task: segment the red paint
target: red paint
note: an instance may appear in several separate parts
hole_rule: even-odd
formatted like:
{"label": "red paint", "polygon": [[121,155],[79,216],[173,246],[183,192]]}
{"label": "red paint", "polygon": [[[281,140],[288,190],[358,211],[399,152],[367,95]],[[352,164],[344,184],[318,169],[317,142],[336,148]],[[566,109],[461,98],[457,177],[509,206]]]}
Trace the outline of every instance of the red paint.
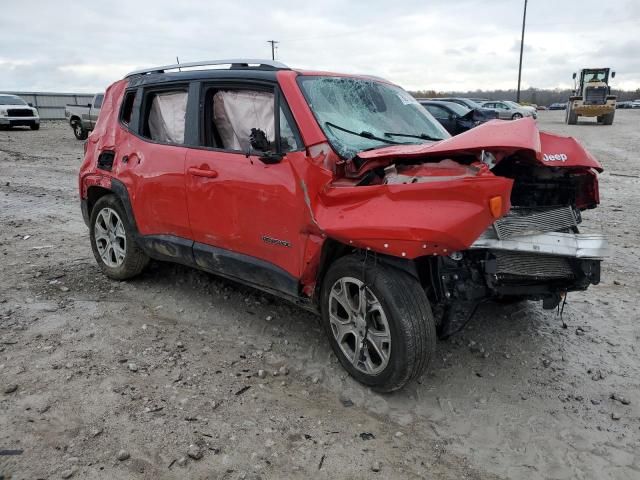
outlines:
{"label": "red paint", "polygon": [[[535,122],[528,118],[510,122],[492,121],[450,139],[428,144],[393,146],[359,153],[363,165],[358,169],[336,155],[317,123],[296,82],[296,76],[315,72],[279,71],[276,78],[295,119],[306,150],[287,154],[280,163],[266,165],[256,157],[233,152],[157,144],[132,134],[117,119],[128,80],[117,81],[107,91],[98,123],[89,138],[79,178],[80,194],[84,199],[92,185],[110,189],[111,177],[123,182],[127,188],[140,234],[174,235],[253,256],[279,266],[300,280],[302,292],[308,296],[313,295],[324,242],[328,237],[348,245],[410,259],[426,255],[443,255],[468,248],[498,215],[508,213],[512,180],[496,176],[484,165],[476,162],[471,167],[439,160],[477,154],[483,150],[493,153],[499,161],[516,152],[542,165],[602,171],[601,165],[573,139],[538,131]],[[427,162],[404,169],[401,173],[427,179],[425,183],[356,186],[353,179],[376,167],[389,165],[398,159],[419,159]],[[116,155],[112,173],[96,169],[97,157],[102,150],[114,150]],[[597,179],[583,195],[586,202],[598,202]],[[264,240],[265,235],[289,245],[275,245]]]}

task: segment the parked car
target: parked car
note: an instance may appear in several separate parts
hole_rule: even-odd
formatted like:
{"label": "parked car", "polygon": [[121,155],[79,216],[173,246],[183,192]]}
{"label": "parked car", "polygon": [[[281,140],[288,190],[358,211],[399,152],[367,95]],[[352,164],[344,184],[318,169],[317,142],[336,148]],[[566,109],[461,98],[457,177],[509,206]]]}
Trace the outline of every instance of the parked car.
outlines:
{"label": "parked car", "polygon": [[520,108],[523,109],[530,111],[534,119],[537,118],[537,106],[535,105],[523,105],[513,101],[505,101],[503,102],[511,106],[516,109]]}
{"label": "parked car", "polygon": [[490,116],[485,114],[481,110],[473,109],[469,109],[459,104],[451,102],[437,101],[420,100],[419,103],[426,108],[451,135],[455,135],[465,132],[478,125],[487,121],[496,118],[492,111]]}
{"label": "parked car", "polygon": [[436,101],[443,101],[456,103],[465,107],[469,109],[473,109],[481,111],[484,114],[489,117],[498,118],[498,114],[497,110],[485,108],[479,103],[473,100],[468,98],[458,97],[437,97],[439,98],[434,98],[418,99],[419,101],[423,100]]}
{"label": "parked car", "polygon": [[85,140],[94,128],[98,118],[104,98],[104,94],[100,93],[95,95],[90,103],[85,106],[73,105],[68,104],[65,109],[65,117],[73,130],[75,137],[79,140]]}
{"label": "parked car", "polygon": [[640,99],[637,99],[632,102],[631,107],[635,109],[636,108],[640,108]]}
{"label": "parked car", "polygon": [[520,106],[514,102],[502,101],[490,101],[482,104],[483,108],[495,109],[498,113],[499,119],[512,120],[519,119],[525,117],[530,117],[537,118],[537,115],[534,110]]}
{"label": "parked car", "polygon": [[548,109],[551,110],[566,110],[567,103],[561,103],[557,102],[559,103],[552,103],[549,107]]}
{"label": "parked car", "polygon": [[616,103],[616,109],[629,109],[633,108],[633,102],[631,101],[621,101]]}
{"label": "parked car", "polygon": [[319,314],[333,351],[346,370],[359,381],[378,391],[394,391],[423,373],[434,353],[437,332],[447,336],[459,315],[466,319],[482,301],[493,298],[542,300],[544,308],[556,308],[566,293],[599,283],[600,263],[607,246],[603,235],[578,233],[580,211],[598,206],[598,161],[572,138],[539,132],[534,120],[486,123],[454,138],[404,89],[376,77],[322,73],[291,69],[278,62],[259,60],[223,60],[157,67],[133,72],[108,87],[99,121],[85,145],[85,155],[79,174],[81,207],[94,255],[101,270],[112,279],[125,280],[140,274],[151,259],[171,261],[198,268],[280,296]]}
{"label": "parked car", "polygon": [[30,105],[18,96],[7,94],[0,94],[0,127],[11,128],[15,126],[28,126],[33,130],[38,130],[40,127],[40,118],[37,109]]}

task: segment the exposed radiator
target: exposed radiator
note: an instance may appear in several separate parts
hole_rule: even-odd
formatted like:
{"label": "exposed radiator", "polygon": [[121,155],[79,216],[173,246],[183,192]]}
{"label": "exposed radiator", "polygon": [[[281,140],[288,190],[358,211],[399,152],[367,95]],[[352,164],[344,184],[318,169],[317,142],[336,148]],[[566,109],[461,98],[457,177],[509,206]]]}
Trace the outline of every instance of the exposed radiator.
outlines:
{"label": "exposed radiator", "polygon": [[505,239],[513,237],[541,233],[562,231],[577,226],[577,220],[571,206],[557,208],[546,209],[512,208],[508,215],[498,220],[493,224],[496,234],[499,239]]}
{"label": "exposed radiator", "polygon": [[533,279],[551,279],[570,278],[574,276],[573,271],[567,259],[563,257],[515,252],[495,251],[491,253],[496,257],[496,274],[499,276],[514,276],[520,278],[525,277]]}

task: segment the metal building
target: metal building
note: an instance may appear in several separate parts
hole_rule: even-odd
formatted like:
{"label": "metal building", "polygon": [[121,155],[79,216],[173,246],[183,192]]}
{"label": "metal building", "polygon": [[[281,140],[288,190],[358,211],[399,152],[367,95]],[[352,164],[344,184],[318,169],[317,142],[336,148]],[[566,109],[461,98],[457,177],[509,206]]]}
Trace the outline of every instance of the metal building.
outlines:
{"label": "metal building", "polygon": [[74,105],[86,105],[90,103],[94,95],[90,94],[59,93],[41,92],[26,92],[0,91],[0,94],[5,93],[19,96],[25,101],[37,108],[41,119],[45,120],[60,119],[65,119],[65,107],[67,104]]}

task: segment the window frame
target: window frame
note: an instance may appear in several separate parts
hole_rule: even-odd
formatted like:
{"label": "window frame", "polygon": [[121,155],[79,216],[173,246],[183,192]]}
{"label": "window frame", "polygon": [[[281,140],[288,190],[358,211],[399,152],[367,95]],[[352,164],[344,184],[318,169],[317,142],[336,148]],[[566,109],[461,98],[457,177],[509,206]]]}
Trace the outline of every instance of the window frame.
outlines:
{"label": "window frame", "polygon": [[[198,129],[197,144],[192,147],[204,150],[238,154],[246,157],[247,152],[223,148],[214,144],[211,137],[213,130],[210,126],[212,119],[211,92],[219,90],[240,90],[259,91],[273,93],[274,97],[274,131],[276,147],[275,153],[285,155],[306,150],[299,128],[278,84],[273,82],[254,80],[242,80],[212,79],[200,82],[199,102],[197,116]],[[280,127],[280,112],[281,108],[299,147],[283,153],[281,144]],[[252,151],[250,155],[259,155],[259,152]]]}

